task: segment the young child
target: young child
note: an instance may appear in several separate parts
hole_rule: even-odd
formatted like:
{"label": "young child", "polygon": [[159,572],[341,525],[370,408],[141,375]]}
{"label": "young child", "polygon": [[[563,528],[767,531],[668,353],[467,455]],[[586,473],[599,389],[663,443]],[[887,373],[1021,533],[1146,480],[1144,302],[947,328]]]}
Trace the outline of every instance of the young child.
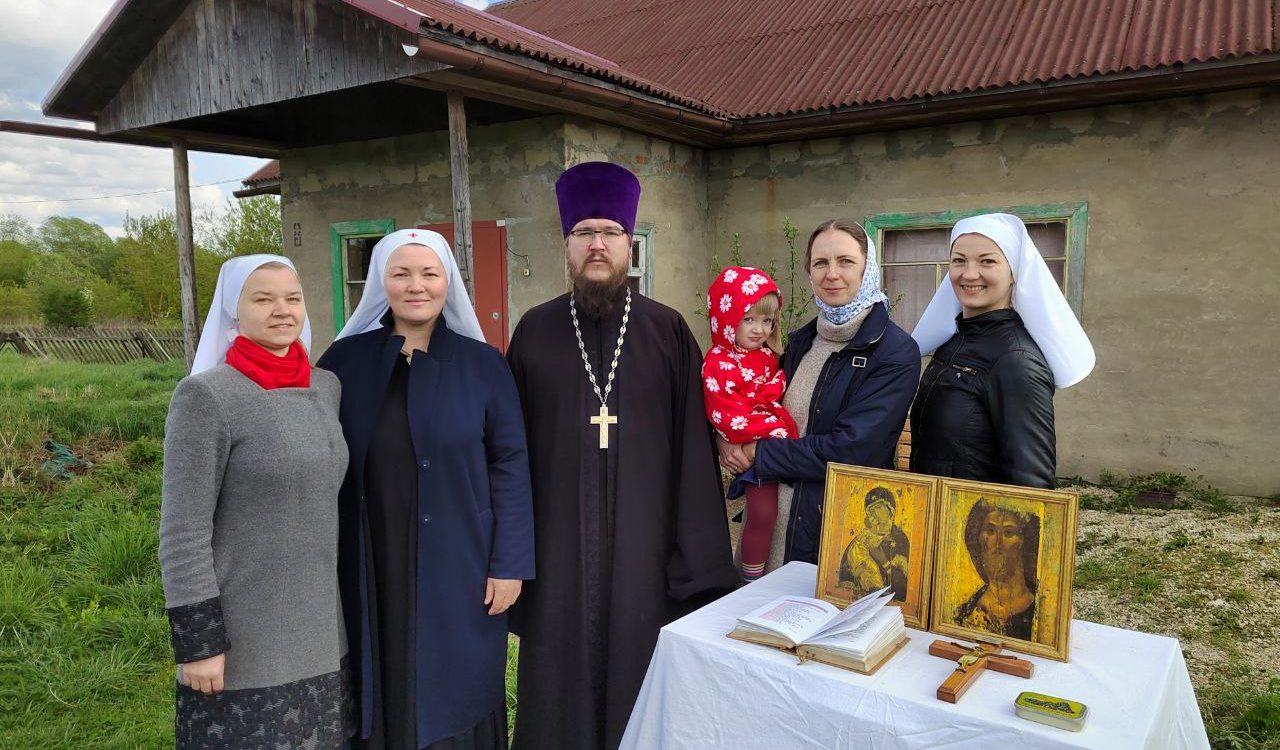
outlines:
{"label": "young child", "polygon": [[[706,413],[717,433],[732,444],[745,444],[764,438],[799,438],[796,422],[781,404],[786,382],[778,361],[781,344],[778,316],[782,301],[777,285],[765,272],[749,267],[727,267],[710,286],[708,293],[708,312],[713,346],[705,357],[702,372]],[[778,487],[776,483],[761,484],[745,481],[747,509],[740,547],[743,581],[751,582],[763,575],[777,513]]]}

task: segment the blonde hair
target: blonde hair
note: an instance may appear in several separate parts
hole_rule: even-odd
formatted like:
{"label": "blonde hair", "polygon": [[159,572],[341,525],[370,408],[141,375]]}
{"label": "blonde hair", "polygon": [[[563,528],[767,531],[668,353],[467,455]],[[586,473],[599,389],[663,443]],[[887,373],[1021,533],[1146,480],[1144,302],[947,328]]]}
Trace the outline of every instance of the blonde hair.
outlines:
{"label": "blonde hair", "polygon": [[766,340],[767,347],[779,356],[782,352],[782,340],[781,323],[779,316],[781,305],[779,294],[774,292],[769,292],[754,303],[743,316],[768,317],[773,318],[773,326]]}

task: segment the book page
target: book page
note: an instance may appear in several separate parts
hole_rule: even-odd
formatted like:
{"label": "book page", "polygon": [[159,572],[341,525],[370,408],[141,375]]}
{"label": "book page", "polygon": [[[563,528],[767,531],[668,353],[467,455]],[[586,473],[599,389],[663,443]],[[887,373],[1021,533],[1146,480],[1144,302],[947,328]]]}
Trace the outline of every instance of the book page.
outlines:
{"label": "book page", "polygon": [[804,597],[781,597],[739,618],[741,622],[778,633],[796,644],[820,631],[825,624],[840,613],[839,609],[825,601]]}
{"label": "book page", "polygon": [[888,586],[880,590],[867,595],[849,605],[834,619],[820,629],[815,635],[821,636],[832,635],[853,630],[865,622],[878,611],[891,601],[892,594]]}
{"label": "book page", "polygon": [[863,658],[886,640],[885,635],[901,631],[901,612],[892,608],[878,608],[868,619],[852,630],[847,630],[832,634],[822,634],[806,641],[806,645],[827,647],[847,652],[859,658]]}

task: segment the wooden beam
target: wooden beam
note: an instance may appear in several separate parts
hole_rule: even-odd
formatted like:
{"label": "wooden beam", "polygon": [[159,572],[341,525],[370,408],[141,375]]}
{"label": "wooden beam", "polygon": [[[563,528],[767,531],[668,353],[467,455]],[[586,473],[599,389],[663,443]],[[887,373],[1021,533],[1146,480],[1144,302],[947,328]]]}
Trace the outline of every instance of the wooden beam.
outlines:
{"label": "wooden beam", "polygon": [[176,138],[172,141],[175,187],[175,206],[180,284],[180,297],[184,339],[184,352],[188,373],[193,365],[199,334],[195,275],[194,244],[187,147],[184,139]]}
{"label": "wooden beam", "polygon": [[454,214],[455,255],[470,297],[474,300],[472,220],[469,183],[469,149],[466,127],[465,100],[459,91],[448,91],[447,98],[450,144],[450,160]]}

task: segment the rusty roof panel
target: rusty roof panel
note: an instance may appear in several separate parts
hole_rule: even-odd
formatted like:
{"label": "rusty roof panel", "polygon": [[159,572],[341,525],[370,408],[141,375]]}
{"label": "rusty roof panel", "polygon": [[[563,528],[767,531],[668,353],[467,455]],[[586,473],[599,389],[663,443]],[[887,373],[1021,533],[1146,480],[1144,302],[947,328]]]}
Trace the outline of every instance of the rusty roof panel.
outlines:
{"label": "rusty roof panel", "polygon": [[968,92],[1277,52],[1276,31],[1280,0],[515,0],[490,7],[491,13],[612,61],[617,67],[685,96],[739,116],[765,116]]}
{"label": "rusty roof panel", "polygon": [[247,188],[266,181],[279,180],[281,177],[279,160],[271,160],[262,166],[249,176],[241,181]]}
{"label": "rusty roof panel", "polygon": [[[705,102],[681,94],[669,87],[646,79],[626,70],[610,59],[500,17],[446,0],[381,0],[408,9],[420,15],[423,25],[499,49],[523,54],[536,59],[573,69],[588,75],[611,81],[702,112],[715,115],[723,113]],[[343,0],[366,10],[371,0]]]}

